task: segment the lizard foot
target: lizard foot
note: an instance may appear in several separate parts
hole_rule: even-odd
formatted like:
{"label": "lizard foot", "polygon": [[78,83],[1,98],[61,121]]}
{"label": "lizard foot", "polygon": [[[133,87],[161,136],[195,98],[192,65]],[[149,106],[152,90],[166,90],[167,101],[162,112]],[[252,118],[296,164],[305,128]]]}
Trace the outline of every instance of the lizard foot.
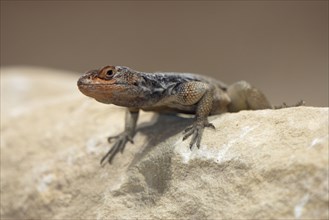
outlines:
{"label": "lizard foot", "polygon": [[112,136],[108,138],[108,142],[111,143],[115,138],[116,140],[116,141],[112,147],[101,160],[100,162],[101,166],[106,159],[110,165],[112,161],[115,156],[119,151],[122,153],[128,141],[132,143],[133,143],[133,141],[131,137],[125,132],[115,136]]}
{"label": "lizard foot", "polygon": [[192,125],[186,128],[183,133],[184,133],[183,141],[187,139],[188,137],[192,135],[192,139],[189,146],[191,150],[194,144],[195,146],[196,144],[197,148],[200,148],[200,145],[203,133],[205,127],[209,127],[215,129],[215,126],[207,121],[203,121],[201,122],[196,122]]}

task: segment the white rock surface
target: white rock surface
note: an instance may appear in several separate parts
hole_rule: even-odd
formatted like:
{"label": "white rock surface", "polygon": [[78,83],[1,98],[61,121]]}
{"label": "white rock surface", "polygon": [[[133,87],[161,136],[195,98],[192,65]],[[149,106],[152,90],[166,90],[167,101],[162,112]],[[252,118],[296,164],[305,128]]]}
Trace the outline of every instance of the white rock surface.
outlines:
{"label": "white rock surface", "polygon": [[193,120],[169,115],[158,116],[152,113],[142,113],[138,125],[138,132],[135,138],[135,145],[129,144],[122,155],[118,155],[111,166],[100,167],[99,160],[110,147],[106,141],[107,136],[114,135],[122,131],[124,115],[122,108],[101,104],[80,94],[76,87],[77,75],[64,74],[60,71],[34,68],[1,68],[1,218],[86,219],[140,218],[165,219],[265,219],[273,218],[290,219],[328,219],[328,108],[301,107],[278,110],[245,111],[210,117],[210,121],[216,126],[216,130],[207,129],[204,134],[201,148],[190,151],[188,147],[188,140],[183,142],[181,132]]}

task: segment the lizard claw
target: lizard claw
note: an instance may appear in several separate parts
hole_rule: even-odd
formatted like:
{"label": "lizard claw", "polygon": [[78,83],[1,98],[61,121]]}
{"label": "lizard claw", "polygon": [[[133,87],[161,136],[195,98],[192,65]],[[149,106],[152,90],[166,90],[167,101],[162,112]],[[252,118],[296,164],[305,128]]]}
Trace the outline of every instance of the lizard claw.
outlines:
{"label": "lizard claw", "polygon": [[133,137],[127,136],[127,140],[131,143],[134,144],[134,142],[132,138]]}
{"label": "lizard claw", "polygon": [[110,143],[114,140],[112,139],[117,139],[113,146],[112,147],[106,154],[107,155],[103,156],[100,162],[101,165],[103,165],[103,163],[107,158],[107,160],[110,165],[112,161],[115,156],[119,151],[122,153],[123,153],[125,147],[128,141],[132,143],[134,143],[133,140],[127,133],[124,132],[120,134],[115,136],[113,136],[108,138],[108,142]]}
{"label": "lizard claw", "polygon": [[212,123],[208,123],[204,126],[207,127],[208,127],[215,130],[216,129],[214,125]]}
{"label": "lizard claw", "polygon": [[118,139],[120,135],[116,135],[114,136],[107,137],[109,138],[107,140],[110,144],[114,139]]}
{"label": "lizard claw", "polygon": [[199,123],[201,122],[196,122],[192,125],[186,128],[184,131],[183,141],[187,139],[188,137],[193,136],[189,145],[189,146],[191,150],[193,146],[196,145],[199,150],[200,146],[200,145],[203,133],[205,127],[209,127],[215,129],[215,127],[213,124],[206,121],[207,122]]}

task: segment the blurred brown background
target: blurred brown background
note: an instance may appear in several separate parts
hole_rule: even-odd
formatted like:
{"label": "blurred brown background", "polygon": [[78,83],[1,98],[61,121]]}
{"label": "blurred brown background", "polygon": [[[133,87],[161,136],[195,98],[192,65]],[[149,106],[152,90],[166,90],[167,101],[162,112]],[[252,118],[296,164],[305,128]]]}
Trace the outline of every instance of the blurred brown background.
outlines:
{"label": "blurred brown background", "polygon": [[285,102],[292,104],[303,98],[308,105],[328,106],[328,1],[309,1],[109,1],[1,1],[1,66],[38,66],[82,72],[109,64],[126,66],[143,71],[170,71],[199,73],[212,76],[228,83],[244,79],[262,89],[275,106]]}

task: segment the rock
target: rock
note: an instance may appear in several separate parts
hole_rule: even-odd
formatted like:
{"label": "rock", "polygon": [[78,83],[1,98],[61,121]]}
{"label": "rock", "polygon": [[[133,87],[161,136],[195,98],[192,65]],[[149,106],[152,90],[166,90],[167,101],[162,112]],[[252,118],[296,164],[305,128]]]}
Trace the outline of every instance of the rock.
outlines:
{"label": "rock", "polygon": [[106,137],[120,132],[123,128],[124,113],[122,108],[111,105],[101,104],[80,94],[76,87],[77,75],[61,74],[57,71],[32,68],[1,68],[1,218],[83,219],[144,218],[161,219],[268,219],[272,218],[291,219],[328,219],[328,108],[301,107],[273,110],[245,111],[210,117],[209,120],[216,126],[216,130],[206,129],[200,149],[189,150],[188,141],[182,141],[181,131],[192,122],[192,118],[184,118],[171,115],[157,115],[153,113],[142,113],[138,125],[138,132],[135,138],[135,145],[128,144],[124,153],[117,156],[111,165],[101,167],[99,163],[100,159],[110,146],[106,141]]}

